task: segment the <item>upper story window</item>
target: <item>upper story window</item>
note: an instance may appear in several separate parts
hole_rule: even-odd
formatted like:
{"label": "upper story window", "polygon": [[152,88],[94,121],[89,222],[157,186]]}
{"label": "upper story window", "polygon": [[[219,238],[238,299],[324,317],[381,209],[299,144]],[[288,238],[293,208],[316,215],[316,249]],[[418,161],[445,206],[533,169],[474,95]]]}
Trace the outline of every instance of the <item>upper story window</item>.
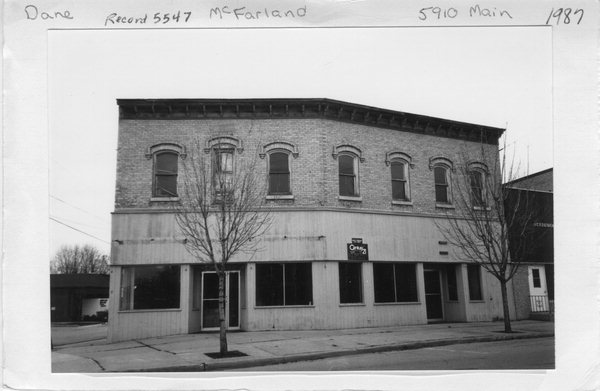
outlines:
{"label": "upper story window", "polygon": [[473,206],[478,206],[480,207],[485,206],[484,196],[483,181],[484,183],[483,176],[484,174],[480,171],[470,171],[469,174],[469,180],[471,192],[471,197]]}
{"label": "upper story window", "polygon": [[399,203],[410,202],[410,192],[409,169],[413,167],[410,156],[401,152],[390,152],[386,154],[386,165],[390,166],[392,190],[392,200]]}
{"label": "upper story window", "polygon": [[233,186],[234,166],[234,150],[231,148],[215,148],[214,151],[213,178],[213,185],[217,196],[228,193],[232,190]]}
{"label": "upper story window", "polygon": [[178,156],[177,153],[171,152],[161,152],[154,155],[154,184],[153,197],[177,197]]}
{"label": "upper story window", "polygon": [[485,164],[476,162],[472,162],[468,164],[468,176],[470,192],[471,201],[473,208],[482,208],[486,207],[487,202],[486,189],[485,183],[486,185],[487,168]]}
{"label": "upper story window", "polygon": [[405,201],[409,201],[408,184],[408,175],[407,164],[401,161],[392,161],[391,164],[392,195],[393,200]]}
{"label": "upper story window", "polygon": [[435,189],[435,200],[437,205],[448,205],[452,203],[451,194],[451,172],[453,169],[453,165],[451,161],[442,157],[430,158],[430,169],[433,170]]}
{"label": "upper story window", "polygon": [[243,153],[243,146],[240,140],[231,136],[218,136],[207,140],[206,145],[204,149],[205,153],[212,153],[212,183],[216,201],[221,200],[223,195],[229,194],[233,190],[234,184],[235,160],[235,153]]}
{"label": "upper story window", "polygon": [[346,196],[355,197],[359,196],[358,183],[358,169],[357,158],[351,155],[346,154],[338,156],[339,174],[339,196]]}
{"label": "upper story window", "polygon": [[185,148],[179,144],[173,143],[163,143],[154,145],[147,150],[146,157],[153,160],[153,174],[152,197],[160,200],[178,198],[177,184],[178,180],[178,162],[180,157],[185,159]]}
{"label": "upper story window", "polygon": [[274,152],[269,155],[269,184],[268,195],[291,195],[290,186],[289,154],[282,152]]}
{"label": "upper story window", "polygon": [[348,145],[341,145],[333,148],[333,157],[338,160],[339,190],[339,197],[348,197],[356,199],[360,199],[359,182],[359,162],[364,162],[364,158],[362,158],[362,152],[358,148]]}
{"label": "upper story window", "polygon": [[442,166],[434,167],[435,193],[436,202],[441,203],[450,203],[449,192],[449,182],[448,178],[449,176],[447,167]]}
{"label": "upper story window", "polygon": [[267,163],[268,181],[268,193],[267,198],[272,199],[276,199],[280,198],[289,199],[293,198],[292,194],[291,177],[291,157],[297,158],[298,151],[295,145],[287,142],[278,141],[264,145],[259,155],[262,160],[268,155]]}

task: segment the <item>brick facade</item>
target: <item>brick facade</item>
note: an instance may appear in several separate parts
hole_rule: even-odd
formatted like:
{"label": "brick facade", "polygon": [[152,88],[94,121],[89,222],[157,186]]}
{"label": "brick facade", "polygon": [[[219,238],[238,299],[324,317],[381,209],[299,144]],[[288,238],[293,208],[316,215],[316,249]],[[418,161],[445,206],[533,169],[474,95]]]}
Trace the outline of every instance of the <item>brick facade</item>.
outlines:
{"label": "brick facade", "polygon": [[[218,136],[234,136],[243,142],[244,152],[236,155],[236,164],[248,164],[252,159],[256,159],[258,168],[267,179],[267,158],[261,160],[257,155],[263,145],[276,141],[284,141],[295,145],[299,152],[298,157],[290,159],[291,189],[294,196],[294,201],[283,200],[269,201],[270,206],[319,207],[337,207],[424,213],[447,213],[435,207],[433,173],[429,166],[429,158],[442,156],[450,160],[456,165],[460,164],[464,155],[479,156],[481,143],[340,122],[325,119],[217,120],[150,120],[121,119],[120,123],[115,210],[130,208],[161,208],[165,206],[165,202],[151,202],[152,180],[152,159],[145,157],[146,150],[151,146],[161,142],[174,142],[186,146],[189,154],[199,152],[189,150],[197,138],[203,146],[206,140]],[[361,149],[364,162],[359,163],[359,186],[362,202],[338,200],[338,162],[332,156],[333,147],[347,144]],[[388,152],[402,152],[410,156],[414,165],[409,171],[411,200],[413,205],[392,205],[390,168],[385,162]],[[490,157],[497,153],[497,146],[485,144],[486,152]],[[459,175],[458,169],[452,175]]]}

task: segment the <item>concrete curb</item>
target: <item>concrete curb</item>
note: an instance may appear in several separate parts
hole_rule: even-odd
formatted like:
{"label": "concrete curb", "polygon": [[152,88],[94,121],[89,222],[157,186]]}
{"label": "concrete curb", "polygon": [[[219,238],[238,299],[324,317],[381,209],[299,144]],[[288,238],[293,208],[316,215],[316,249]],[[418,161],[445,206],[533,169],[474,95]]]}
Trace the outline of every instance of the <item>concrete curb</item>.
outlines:
{"label": "concrete curb", "polygon": [[521,335],[493,335],[469,337],[454,339],[442,339],[425,341],[411,342],[399,344],[374,346],[362,348],[323,352],[301,354],[278,357],[258,358],[259,359],[250,358],[237,361],[221,362],[211,362],[192,365],[136,370],[116,371],[119,372],[196,372],[226,370],[281,364],[300,361],[310,361],[320,359],[352,355],[384,352],[391,351],[412,350],[430,347],[485,342],[551,337],[554,337],[554,332],[540,332],[536,333],[529,333]]}

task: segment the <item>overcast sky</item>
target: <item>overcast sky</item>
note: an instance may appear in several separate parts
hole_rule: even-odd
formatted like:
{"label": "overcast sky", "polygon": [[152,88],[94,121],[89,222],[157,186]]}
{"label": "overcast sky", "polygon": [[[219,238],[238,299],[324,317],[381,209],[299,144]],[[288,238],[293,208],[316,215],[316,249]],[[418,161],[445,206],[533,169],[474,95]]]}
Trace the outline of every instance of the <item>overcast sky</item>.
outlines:
{"label": "overcast sky", "polygon": [[116,98],[239,98],[320,97],[467,122],[506,128],[508,150],[520,163],[523,175],[552,167],[552,52],[550,30],[535,27],[472,28],[408,28],[237,30],[187,30],[49,31],[50,219],[51,256],[62,245],[91,243],[107,253],[110,249],[110,214],[114,208],[118,114]]}

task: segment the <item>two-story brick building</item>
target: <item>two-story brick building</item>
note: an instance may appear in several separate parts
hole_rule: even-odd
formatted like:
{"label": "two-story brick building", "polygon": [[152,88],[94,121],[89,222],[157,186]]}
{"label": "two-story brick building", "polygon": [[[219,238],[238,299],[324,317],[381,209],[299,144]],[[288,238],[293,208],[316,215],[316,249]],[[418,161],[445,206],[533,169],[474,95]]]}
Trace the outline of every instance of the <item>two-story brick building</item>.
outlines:
{"label": "two-story brick building", "polygon": [[[324,99],[184,99],[120,100],[116,197],[112,225],[111,302],[109,336],[112,341],[136,338],[210,330],[218,328],[216,275],[210,265],[200,264],[186,251],[171,206],[180,196],[178,168],[198,138],[205,146],[200,153],[219,156],[220,168],[231,170],[257,158],[259,174],[270,185],[265,205],[272,210],[273,222],[262,239],[260,250],[250,256],[239,254],[231,260],[227,277],[227,322],[229,329],[254,330],[325,329],[420,324],[435,321],[488,321],[503,316],[498,282],[480,267],[460,262],[435,225],[456,212],[452,197],[452,175],[458,175],[457,165],[465,153],[480,156],[482,145],[488,156],[497,156],[501,129]],[[487,176],[484,162],[473,162],[473,169]]]}

